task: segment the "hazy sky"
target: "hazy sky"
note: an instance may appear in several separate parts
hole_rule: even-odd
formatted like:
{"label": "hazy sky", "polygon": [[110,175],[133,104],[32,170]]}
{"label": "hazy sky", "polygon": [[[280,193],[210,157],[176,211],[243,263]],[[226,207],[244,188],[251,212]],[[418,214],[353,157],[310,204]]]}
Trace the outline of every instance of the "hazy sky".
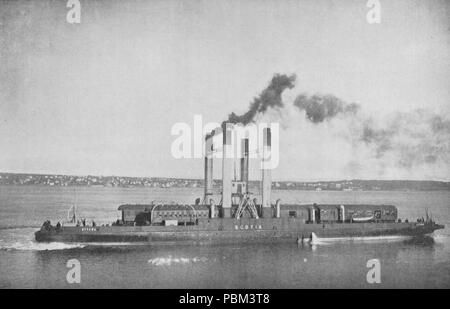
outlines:
{"label": "hazy sky", "polygon": [[[300,93],[330,93],[348,102],[358,102],[365,114],[382,118],[395,112],[409,113],[419,108],[444,117],[450,114],[450,6],[448,1],[381,1],[381,24],[367,24],[366,0],[332,1],[270,0],[194,1],[81,1],[81,24],[66,23],[66,1],[0,1],[0,172],[19,172],[143,176],[203,177],[203,159],[174,159],[170,153],[172,125],[178,121],[192,124],[195,113],[202,115],[204,120],[222,122],[230,112],[244,113],[250,101],[267,86],[274,73],[297,74],[296,87],[282,94],[287,105]],[[332,130],[340,124],[313,125],[305,122],[299,112],[297,125],[286,127],[280,138],[282,150],[280,167],[272,173],[274,179],[399,178],[426,179],[450,179],[450,164],[447,156],[436,162],[405,167],[384,161],[390,156],[366,160],[362,152],[337,136]],[[251,177],[256,179],[257,173],[253,170]]]}

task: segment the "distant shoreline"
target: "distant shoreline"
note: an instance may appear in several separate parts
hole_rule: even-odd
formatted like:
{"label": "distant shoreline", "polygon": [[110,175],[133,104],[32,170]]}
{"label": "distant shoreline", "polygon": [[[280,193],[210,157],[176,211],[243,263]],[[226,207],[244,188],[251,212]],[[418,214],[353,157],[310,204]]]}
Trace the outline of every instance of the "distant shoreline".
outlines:
{"label": "distant shoreline", "polygon": [[[160,189],[164,190],[175,189],[196,189],[203,190],[203,187],[190,188],[192,187],[155,187],[133,186],[119,186],[115,187],[107,186],[84,186],[80,185],[66,186],[51,186],[43,184],[29,184],[25,185],[17,184],[0,184],[0,188],[3,187],[19,187],[23,188],[28,187],[54,188],[89,188],[96,189],[94,188],[117,189]],[[415,190],[403,189],[394,189],[372,190],[333,190],[325,189],[321,190],[307,189],[280,189],[272,187],[272,191],[295,191],[324,192],[406,192],[449,192],[450,189],[419,189]]]}
{"label": "distant shoreline", "polygon": [[[30,186],[67,187],[108,187],[131,188],[203,188],[203,179],[174,178],[162,177],[134,177],[112,176],[97,176],[89,175],[85,176],[38,174],[11,173],[0,173],[0,185]],[[354,179],[350,180],[324,181],[272,181],[272,188],[276,190],[322,191],[403,191],[407,192],[418,191],[450,191],[450,182],[438,181],[410,180],[367,180]],[[249,187],[258,188],[261,182],[253,180],[249,182]],[[214,187],[221,187],[221,180],[214,179]]]}

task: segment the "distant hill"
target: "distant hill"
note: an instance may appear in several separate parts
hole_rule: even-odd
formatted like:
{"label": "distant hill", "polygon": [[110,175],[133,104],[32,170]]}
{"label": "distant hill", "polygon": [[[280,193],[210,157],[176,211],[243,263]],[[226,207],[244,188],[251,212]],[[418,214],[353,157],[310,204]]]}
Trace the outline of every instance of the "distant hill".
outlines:
{"label": "distant hill", "polygon": [[[64,175],[36,174],[14,173],[0,173],[0,185],[33,185],[56,186],[80,186],[103,187],[149,187],[166,188],[177,187],[181,188],[185,187],[190,188],[203,187],[203,179],[164,178],[160,177],[133,177],[111,176],[98,176],[88,175],[84,176]],[[450,182],[436,181],[396,180],[366,180],[354,179],[352,180],[326,181],[304,182],[306,181],[273,181],[272,188],[280,190],[315,190],[352,191],[423,191],[450,190]],[[250,181],[250,187],[259,188],[260,182],[258,181]],[[214,187],[221,187],[221,180],[214,180]]]}
{"label": "distant hill", "polygon": [[382,190],[410,190],[414,191],[421,190],[450,190],[450,182],[432,181],[403,180],[353,180],[353,182],[356,186],[360,186],[364,189],[374,188]]}

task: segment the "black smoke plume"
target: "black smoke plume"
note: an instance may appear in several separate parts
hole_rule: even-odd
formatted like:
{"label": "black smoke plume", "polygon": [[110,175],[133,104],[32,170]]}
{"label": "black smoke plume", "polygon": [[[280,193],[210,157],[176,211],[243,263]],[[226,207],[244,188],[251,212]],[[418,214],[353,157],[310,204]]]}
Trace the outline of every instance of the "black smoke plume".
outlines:
{"label": "black smoke plume", "polygon": [[325,96],[318,95],[308,96],[305,94],[301,94],[297,96],[293,104],[300,109],[305,111],[306,118],[314,123],[319,123],[333,118],[339,114],[353,113],[353,114],[357,113],[360,108],[358,104],[354,103],[348,104],[342,101],[338,98],[332,95],[323,95]]}
{"label": "black smoke plume", "polygon": [[425,166],[437,164],[443,164],[447,166],[450,164],[450,120],[426,110],[420,109],[405,113],[394,113],[386,116],[385,121],[376,121],[371,117],[362,114],[360,105],[353,103],[348,103],[332,95],[313,95],[299,94],[293,103],[300,111],[304,111],[307,120],[317,125],[326,121],[332,121],[340,114],[341,123],[333,128],[344,130],[350,129],[351,134],[346,137],[357,151],[363,146],[370,149],[371,156],[381,163],[409,170],[417,166]]}
{"label": "black smoke plume", "polygon": [[228,120],[223,123],[234,123],[232,124],[241,123],[245,125],[249,123],[254,121],[256,116],[259,114],[265,113],[269,107],[274,108],[282,108],[284,105],[281,96],[284,90],[293,88],[296,79],[296,75],[275,74],[266,89],[265,88],[258,98],[257,96],[249,106],[249,110],[245,113],[241,115],[237,115],[233,112],[229,115]]}
{"label": "black smoke plume", "polygon": [[381,158],[385,152],[390,150],[393,148],[392,141],[398,131],[398,128],[391,124],[387,125],[387,128],[376,128],[372,120],[370,119],[365,119],[362,124],[361,132],[358,135],[358,142],[362,142],[368,145],[373,145],[375,150],[375,158]]}
{"label": "black smoke plume", "polygon": [[442,118],[442,116],[431,113],[425,110],[420,109],[409,113],[397,113],[391,116],[388,122],[381,127],[375,125],[371,119],[364,119],[358,140],[373,148],[376,159],[380,159],[388,153],[395,154],[398,166],[409,169],[417,165],[440,163],[450,164],[450,120]]}
{"label": "black smoke plume", "polygon": [[[326,128],[334,130],[327,133],[342,137],[346,142],[351,144],[356,159],[348,163],[357,168],[366,164],[376,164],[375,168],[380,176],[385,172],[409,171],[414,172],[415,167],[439,169],[448,169],[450,165],[450,120],[447,116],[430,112],[426,110],[416,110],[411,112],[386,114],[379,119],[365,113],[359,104],[346,102],[331,94],[325,95],[316,94],[311,96],[303,93],[294,98],[293,106],[303,113],[307,121],[319,126],[327,121],[331,124]],[[267,87],[251,103],[247,112],[241,115],[231,113],[226,121],[222,125],[229,123],[241,123],[246,125],[256,120],[257,115],[265,113],[270,107],[281,111],[285,107],[281,97],[284,90],[293,88],[296,79],[296,75],[275,74]],[[287,129],[289,122],[281,119]],[[317,130],[318,134],[323,134],[323,131]],[[288,115],[294,115],[286,109]]]}

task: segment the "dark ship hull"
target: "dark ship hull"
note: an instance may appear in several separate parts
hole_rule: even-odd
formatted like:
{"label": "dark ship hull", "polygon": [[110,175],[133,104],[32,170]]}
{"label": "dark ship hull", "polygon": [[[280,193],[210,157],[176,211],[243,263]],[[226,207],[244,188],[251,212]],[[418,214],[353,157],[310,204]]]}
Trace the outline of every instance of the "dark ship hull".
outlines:
{"label": "dark ship hull", "polygon": [[173,242],[227,243],[246,242],[277,242],[308,241],[314,235],[319,238],[349,238],[399,236],[406,236],[413,237],[427,235],[438,229],[442,229],[444,226],[433,223],[422,224],[414,223],[304,223],[294,219],[285,218],[275,219],[244,219],[240,220],[224,219],[210,219],[199,225],[183,226],[120,226],[98,227],[64,227],[58,230],[48,231],[44,230],[36,231],[35,236],[37,241],[52,242],[144,242],[152,243]]}

